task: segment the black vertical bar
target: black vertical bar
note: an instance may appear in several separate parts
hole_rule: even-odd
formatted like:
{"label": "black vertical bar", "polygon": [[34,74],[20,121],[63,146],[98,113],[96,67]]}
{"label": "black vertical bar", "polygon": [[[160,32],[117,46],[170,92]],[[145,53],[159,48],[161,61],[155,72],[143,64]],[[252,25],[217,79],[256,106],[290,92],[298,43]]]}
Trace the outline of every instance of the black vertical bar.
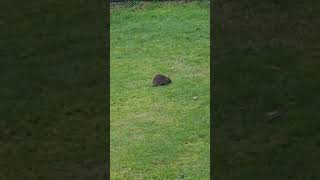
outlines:
{"label": "black vertical bar", "polygon": [[210,179],[214,179],[214,173],[213,169],[214,163],[213,155],[214,145],[214,135],[213,126],[214,118],[213,111],[214,107],[213,104],[214,90],[213,92],[214,86],[214,75],[213,77],[214,71],[213,63],[214,61],[214,53],[215,53],[213,49],[214,49],[214,28],[213,24],[214,20],[213,11],[214,6],[213,2],[215,1],[211,0],[210,3]]}
{"label": "black vertical bar", "polygon": [[106,72],[107,70],[106,77],[106,106],[107,127],[107,159],[106,163],[107,171],[107,179],[110,179],[110,1],[108,0],[106,0],[106,12],[107,16],[106,21],[106,32],[107,36],[106,40],[106,44],[107,50],[106,48],[107,53],[106,60]]}

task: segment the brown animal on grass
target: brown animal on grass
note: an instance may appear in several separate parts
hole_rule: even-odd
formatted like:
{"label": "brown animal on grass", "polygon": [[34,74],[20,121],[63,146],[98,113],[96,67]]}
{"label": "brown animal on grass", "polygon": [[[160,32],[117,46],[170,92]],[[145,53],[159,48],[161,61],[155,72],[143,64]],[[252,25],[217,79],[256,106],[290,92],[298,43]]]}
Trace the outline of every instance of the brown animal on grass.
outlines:
{"label": "brown animal on grass", "polygon": [[167,85],[171,83],[171,79],[170,78],[166,76],[161,74],[157,74],[153,79],[153,86],[156,86]]}

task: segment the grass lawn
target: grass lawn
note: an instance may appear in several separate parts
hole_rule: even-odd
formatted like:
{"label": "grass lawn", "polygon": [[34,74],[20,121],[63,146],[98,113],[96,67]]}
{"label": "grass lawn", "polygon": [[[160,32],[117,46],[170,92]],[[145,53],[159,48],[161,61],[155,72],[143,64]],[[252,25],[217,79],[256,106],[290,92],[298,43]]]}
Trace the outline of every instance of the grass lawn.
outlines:
{"label": "grass lawn", "polygon": [[103,179],[105,173],[106,147],[105,139],[106,121],[104,90],[105,62],[103,42],[105,37],[100,33],[104,31],[103,23],[97,24],[97,17],[102,15],[102,9],[98,9],[99,5],[80,0],[71,0],[66,2],[29,0],[31,1],[0,1],[1,14],[0,23],[0,79],[1,83],[0,94],[0,180],[38,180],[42,179],[65,180],[75,179],[79,180],[98,179]]}
{"label": "grass lawn", "polygon": [[[214,117],[214,168],[215,178],[226,180],[282,180],[286,179],[295,180],[320,179],[319,163],[320,159],[320,113],[319,109],[320,105],[320,73],[319,49],[320,35],[318,31],[320,3],[314,0],[310,1],[295,0],[291,1],[270,1],[246,0],[232,1],[222,0],[216,1],[214,14],[215,20],[215,34],[214,72],[215,76]],[[281,104],[286,107],[288,113],[280,118],[269,121],[265,113],[272,111],[273,104]]]}
{"label": "grass lawn", "polygon": [[[209,58],[210,52],[209,45],[210,41],[209,36],[209,4],[196,2],[178,5],[174,3],[149,3],[114,7],[111,11],[111,179],[209,179],[209,106],[210,82]],[[162,73],[169,76],[173,82],[170,86],[159,87],[151,87],[152,77],[158,73]]]}

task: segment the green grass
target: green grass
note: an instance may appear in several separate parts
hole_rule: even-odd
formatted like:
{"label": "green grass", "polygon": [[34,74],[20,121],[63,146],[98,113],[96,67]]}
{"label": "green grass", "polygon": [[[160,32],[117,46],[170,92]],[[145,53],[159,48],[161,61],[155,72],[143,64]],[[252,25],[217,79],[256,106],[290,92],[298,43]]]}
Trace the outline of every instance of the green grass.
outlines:
{"label": "green grass", "polygon": [[[167,3],[150,3],[113,7],[111,15],[111,179],[209,179],[209,94],[210,90],[209,49],[209,4],[205,2],[201,3],[194,2],[185,4]],[[158,73],[162,73],[169,76],[173,82],[170,86],[159,87],[151,87],[152,77]],[[192,98],[197,95],[197,100]]]}
{"label": "green grass", "polygon": [[[320,179],[319,167],[320,153],[320,138],[319,134],[320,126],[319,95],[320,87],[319,83],[320,79],[319,43],[320,37],[316,29],[319,29],[319,16],[315,16],[320,10],[320,5],[318,1],[304,1],[296,0],[284,3],[286,1],[226,1],[222,0],[215,3],[215,10],[212,14],[215,18],[215,38],[214,43],[216,48],[214,55],[215,94],[214,99],[214,157],[214,175],[216,179],[231,180],[239,179],[252,180],[281,180],[286,179],[295,180]],[[277,103],[287,106],[288,111],[286,115],[281,118],[269,121],[265,115]]]}
{"label": "green grass", "polygon": [[98,4],[72,0],[64,3],[49,0],[41,1],[32,0],[27,2],[9,1],[1,1],[0,30],[0,79],[1,83],[0,94],[0,179],[7,180],[20,180],[57,179],[61,180],[103,178],[105,171],[106,147],[105,138],[106,122],[104,90],[105,71],[104,66],[105,60],[104,56],[105,52],[103,45],[103,19],[98,24],[98,14],[103,15]]}

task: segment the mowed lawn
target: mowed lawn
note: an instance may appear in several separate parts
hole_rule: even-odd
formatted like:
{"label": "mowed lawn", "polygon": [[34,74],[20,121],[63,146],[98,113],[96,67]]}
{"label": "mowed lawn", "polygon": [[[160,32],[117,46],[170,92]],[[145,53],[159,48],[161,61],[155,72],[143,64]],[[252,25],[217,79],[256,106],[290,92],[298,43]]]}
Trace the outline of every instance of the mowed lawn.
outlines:
{"label": "mowed lawn", "polygon": [[[186,4],[168,3],[149,3],[112,7],[111,12],[111,123],[111,179],[193,179],[198,180],[209,179],[210,158],[209,153],[210,116],[209,112],[210,104],[210,58],[210,29],[209,25],[210,15],[209,2],[195,2]],[[160,87],[151,87],[152,77],[158,73],[162,73],[170,77],[174,81],[171,85]]]}
{"label": "mowed lawn", "polygon": [[102,46],[104,37],[102,33],[103,25],[98,18],[103,11],[98,3],[86,3],[85,1],[73,0],[62,2],[47,0],[42,1],[32,0],[19,2],[11,1],[0,1],[1,16],[0,21],[0,83],[0,176],[0,180],[35,180],[39,179],[54,180],[72,180],[104,179],[105,175],[106,145],[105,141],[106,121],[104,87],[105,73],[105,47]]}
{"label": "mowed lawn", "polygon": [[[293,0],[289,3],[284,1],[253,1],[245,0],[233,1],[221,0],[214,5],[215,29],[214,39],[215,49],[214,58],[215,92],[213,104],[214,112],[214,154],[214,173],[216,179],[231,180],[282,180],[286,179],[293,180],[320,180],[319,162],[320,158],[320,115],[319,111],[320,101],[320,75],[319,71],[320,63],[319,44],[320,40],[319,27],[319,16],[314,16],[320,11],[320,2],[315,0],[307,1]],[[271,112],[276,104],[283,105],[285,114],[278,118],[272,120],[265,114]]]}

